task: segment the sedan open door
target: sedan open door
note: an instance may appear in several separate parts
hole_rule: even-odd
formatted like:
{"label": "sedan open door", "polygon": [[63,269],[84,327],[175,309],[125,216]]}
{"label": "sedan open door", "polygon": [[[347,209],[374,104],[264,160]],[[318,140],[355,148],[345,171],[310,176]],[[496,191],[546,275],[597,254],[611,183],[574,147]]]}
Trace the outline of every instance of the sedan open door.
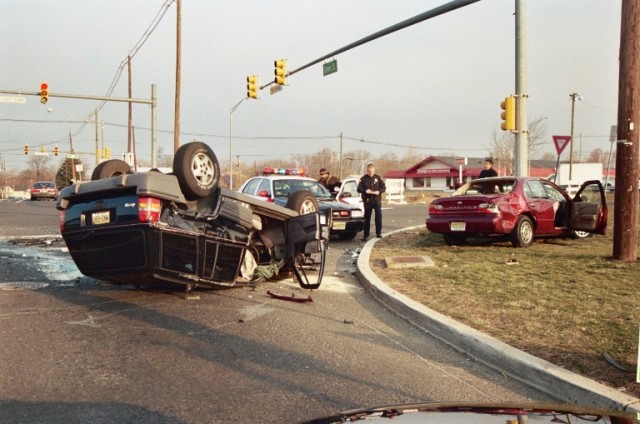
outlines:
{"label": "sedan open door", "polygon": [[604,235],[606,231],[608,212],[605,193],[602,184],[599,180],[593,180],[583,183],[571,202],[571,207],[569,225],[572,230],[583,231]]}

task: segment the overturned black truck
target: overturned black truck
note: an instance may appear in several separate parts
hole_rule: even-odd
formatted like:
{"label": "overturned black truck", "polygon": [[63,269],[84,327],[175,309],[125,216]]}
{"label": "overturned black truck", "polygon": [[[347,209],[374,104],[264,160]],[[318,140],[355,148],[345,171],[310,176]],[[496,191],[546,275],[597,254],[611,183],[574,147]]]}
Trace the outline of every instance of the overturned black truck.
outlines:
{"label": "overturned black truck", "polygon": [[[256,284],[267,279],[291,276],[302,288],[315,289],[320,286],[324,269],[331,216],[315,210],[302,214],[294,203],[283,207],[254,199],[241,193],[219,187],[220,172],[216,155],[206,143],[194,142],[181,146],[174,157],[172,174],[165,174],[154,170],[135,174],[126,162],[118,160],[104,161],[96,167],[90,181],[76,183],[61,190],[56,205],[61,214],[60,230],[73,260],[84,275],[117,284],[142,286],[179,285],[187,292],[197,287],[216,288]],[[315,202],[315,198],[310,192],[304,203]]]}

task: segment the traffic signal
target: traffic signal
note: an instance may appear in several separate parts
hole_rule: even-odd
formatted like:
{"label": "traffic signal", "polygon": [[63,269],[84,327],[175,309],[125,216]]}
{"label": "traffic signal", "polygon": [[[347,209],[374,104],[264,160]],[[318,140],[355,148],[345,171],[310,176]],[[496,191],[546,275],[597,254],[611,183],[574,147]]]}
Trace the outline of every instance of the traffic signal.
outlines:
{"label": "traffic signal", "polygon": [[285,59],[281,59],[279,60],[275,60],[274,63],[275,68],[274,73],[275,77],[274,82],[279,85],[286,85],[287,81],[287,63]]}
{"label": "traffic signal", "polygon": [[59,152],[59,150],[58,146],[55,146],[53,150],[54,151],[54,155],[57,156],[58,156]]}
{"label": "traffic signal", "polygon": [[111,156],[111,149],[109,147],[105,147],[105,153],[104,157],[107,159],[109,159]]}
{"label": "traffic signal", "polygon": [[510,96],[505,98],[503,102],[501,102],[501,108],[504,110],[501,114],[502,121],[501,125],[501,129],[505,131],[512,131],[516,130],[516,100],[515,96]]}
{"label": "traffic signal", "polygon": [[40,91],[41,103],[45,105],[48,101],[49,93],[48,89],[48,85],[46,82],[42,82],[40,86]]}
{"label": "traffic signal", "polygon": [[25,144],[24,147],[24,154],[27,155],[29,154],[29,148],[28,144]]}
{"label": "traffic signal", "polygon": [[254,99],[258,99],[259,97],[259,77],[255,75],[252,75],[247,77],[247,98]]}

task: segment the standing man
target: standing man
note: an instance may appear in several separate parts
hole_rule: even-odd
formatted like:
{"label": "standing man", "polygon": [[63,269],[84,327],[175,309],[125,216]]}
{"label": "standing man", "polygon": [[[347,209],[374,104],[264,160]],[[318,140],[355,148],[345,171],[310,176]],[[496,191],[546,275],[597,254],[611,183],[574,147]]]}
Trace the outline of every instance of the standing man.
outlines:
{"label": "standing man", "polygon": [[358,193],[361,193],[364,205],[364,214],[365,220],[363,234],[363,242],[369,238],[371,215],[375,209],[375,223],[376,237],[381,238],[382,221],[381,204],[381,194],[385,192],[386,188],[385,184],[381,177],[375,174],[375,167],[372,163],[367,166],[367,174],[361,177],[357,189]]}
{"label": "standing man", "polygon": [[319,174],[320,172],[320,177],[318,182],[324,186],[333,194],[334,194],[335,187],[340,187],[341,182],[338,178],[334,176],[330,176],[330,172],[325,168],[321,168]]}
{"label": "standing man", "polygon": [[493,167],[493,162],[491,158],[487,158],[485,161],[484,168],[481,172],[478,178],[493,177],[499,176],[498,175],[498,174]]}

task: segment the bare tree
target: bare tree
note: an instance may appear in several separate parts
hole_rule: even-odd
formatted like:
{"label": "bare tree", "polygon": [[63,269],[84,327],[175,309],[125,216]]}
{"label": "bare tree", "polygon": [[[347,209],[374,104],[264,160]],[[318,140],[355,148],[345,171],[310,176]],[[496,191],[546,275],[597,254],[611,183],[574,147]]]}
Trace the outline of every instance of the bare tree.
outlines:
{"label": "bare tree", "polygon": [[[494,165],[498,168],[497,170],[500,175],[514,175],[515,145],[515,135],[508,131],[498,131],[494,129],[491,136],[490,145],[490,153],[494,160]],[[532,157],[544,147],[544,137],[547,131],[546,122],[546,117],[533,120],[529,125],[528,148],[528,155],[530,159]]]}
{"label": "bare tree", "polygon": [[499,175],[513,175],[514,171],[514,155],[515,137],[513,133],[502,131],[499,132],[494,129],[491,136],[490,147],[490,154],[494,161],[494,166]]}
{"label": "bare tree", "polygon": [[32,173],[30,177],[36,180],[53,180],[54,171],[49,167],[51,160],[50,156],[42,155],[34,155],[30,156],[27,162],[29,169]]}

